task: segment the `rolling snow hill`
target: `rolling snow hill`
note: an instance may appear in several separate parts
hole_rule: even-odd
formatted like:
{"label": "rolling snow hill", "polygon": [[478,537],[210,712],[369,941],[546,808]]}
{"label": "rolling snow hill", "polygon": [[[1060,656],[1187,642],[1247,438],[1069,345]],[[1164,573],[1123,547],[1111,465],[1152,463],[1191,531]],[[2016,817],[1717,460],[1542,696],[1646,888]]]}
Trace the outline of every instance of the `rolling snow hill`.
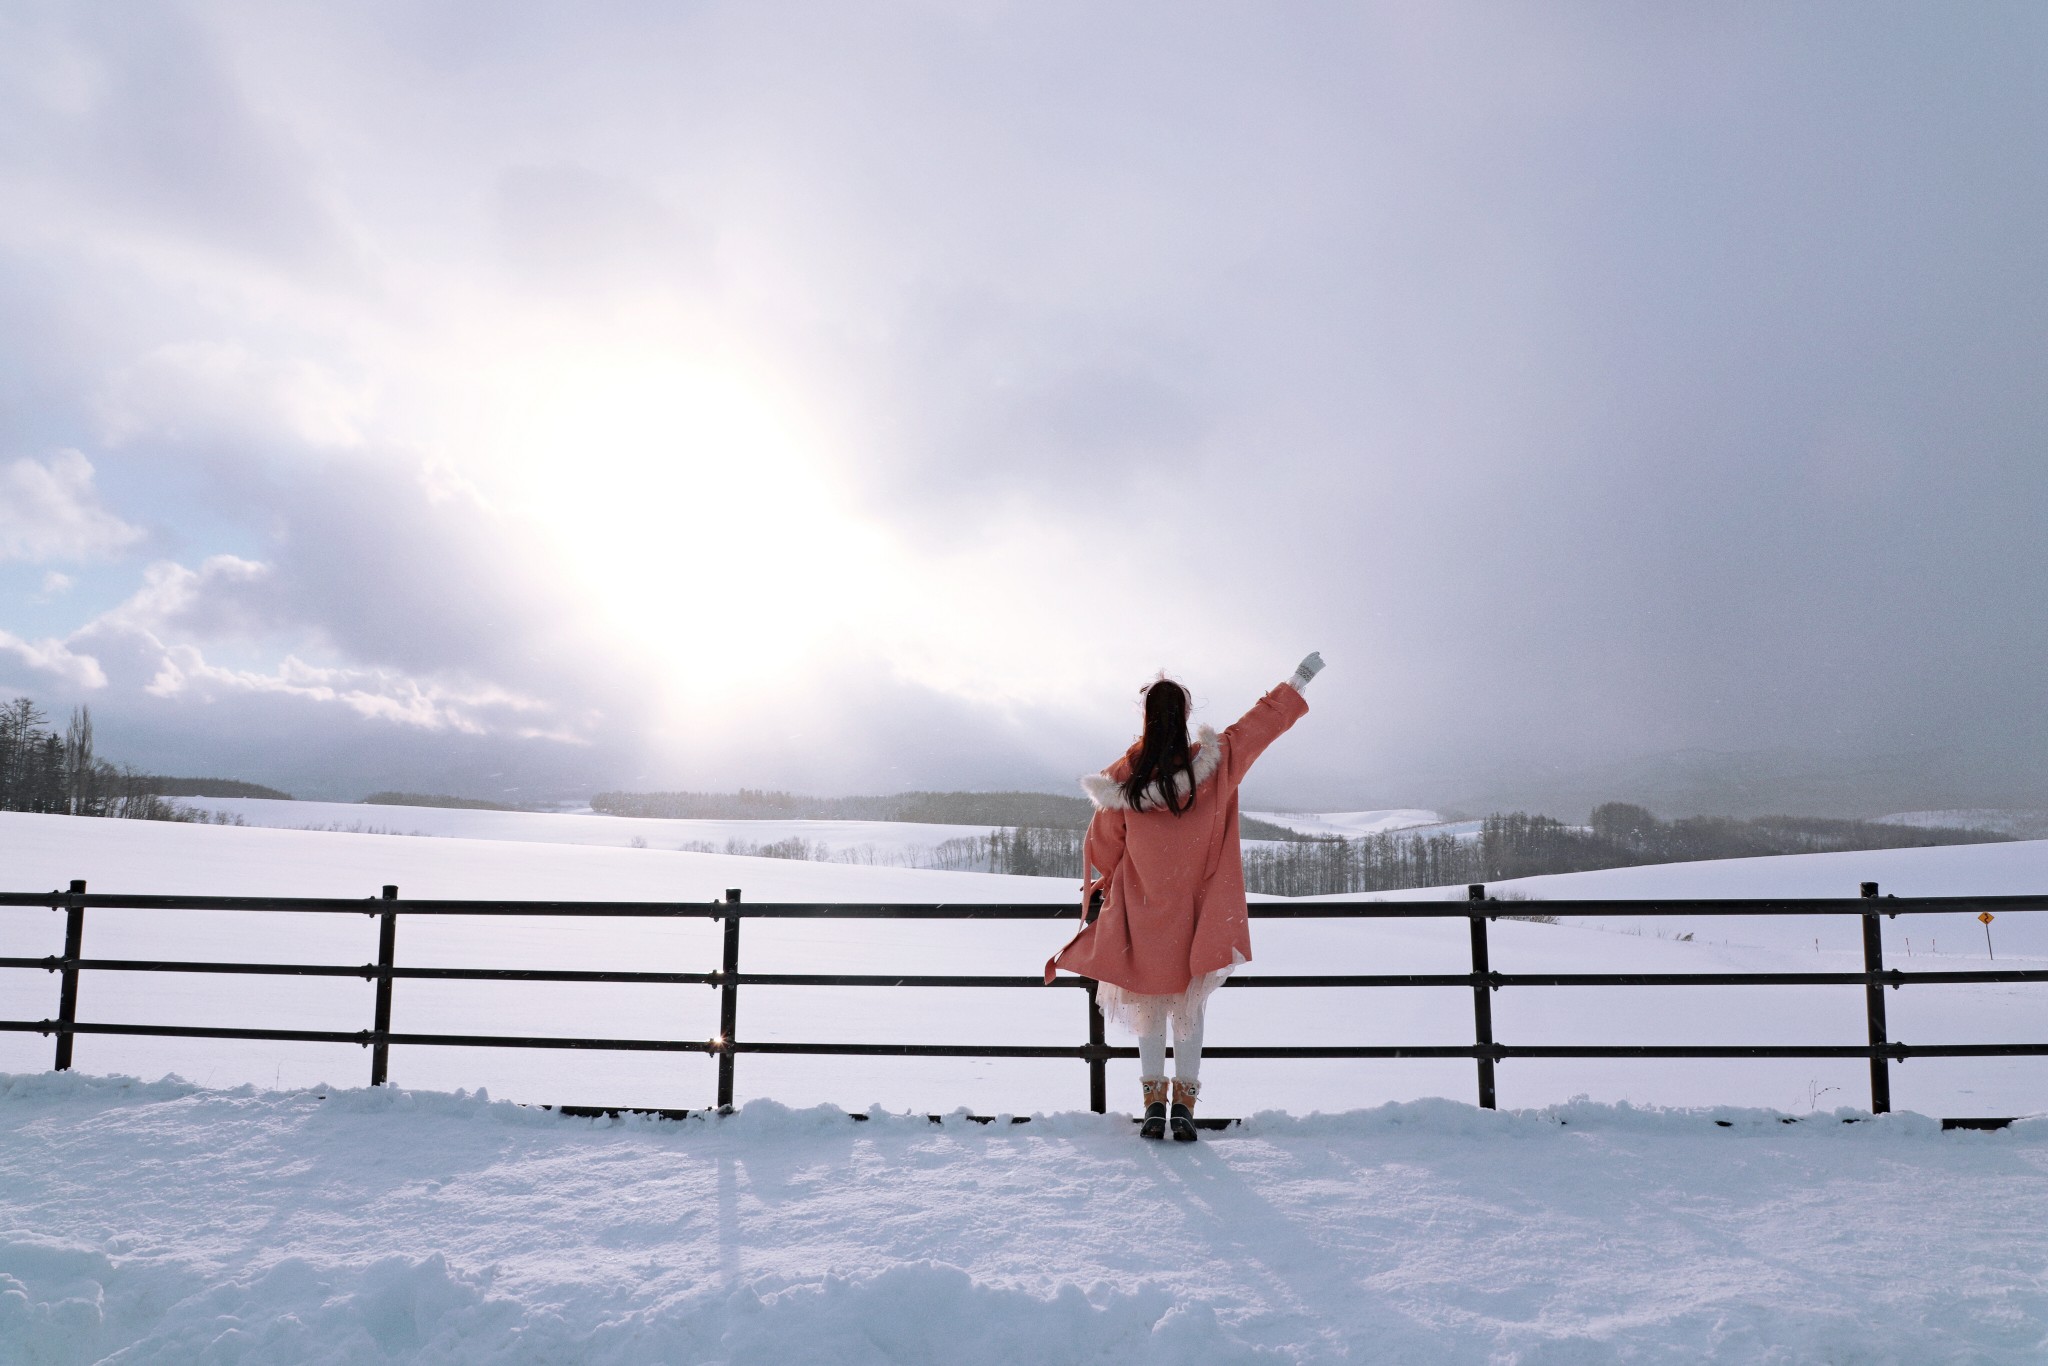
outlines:
{"label": "rolling snow hill", "polygon": [[989,834],[985,826],[839,820],[724,820],[621,817],[594,812],[535,812],[256,799],[183,798],[181,804],[199,810],[231,816],[253,827],[333,833],[385,834],[604,847],[723,852],[731,842],[752,848],[795,839],[830,850],[830,861],[915,868],[944,840]]}

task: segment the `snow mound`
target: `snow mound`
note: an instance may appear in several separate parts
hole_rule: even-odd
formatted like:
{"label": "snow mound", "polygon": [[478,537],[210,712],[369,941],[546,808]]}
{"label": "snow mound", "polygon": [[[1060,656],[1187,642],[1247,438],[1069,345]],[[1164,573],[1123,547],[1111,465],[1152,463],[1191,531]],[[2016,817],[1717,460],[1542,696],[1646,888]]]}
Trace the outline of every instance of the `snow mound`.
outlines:
{"label": "snow mound", "polygon": [[[87,1098],[106,1100],[161,1100],[182,1098],[202,1089],[174,1074],[168,1074],[156,1082],[146,1082],[131,1076],[96,1076],[74,1071],[15,1074],[0,1073],[0,1104]],[[255,1094],[252,1088],[244,1088],[242,1093]]]}
{"label": "snow mound", "polygon": [[2039,1361],[2048,1345],[2048,1227],[2048,1122],[1949,1134],[1923,1116],[1658,1108],[1577,1101],[1509,1113],[1432,1099],[1339,1114],[1262,1114],[1196,1145],[1143,1143],[1126,1116],[1054,1113],[1017,1124],[752,1102],[729,1116],[583,1118],[510,1104],[473,1091],[204,1089],[176,1079],[0,1075],[0,1363],[613,1363],[1178,1362]]}
{"label": "snow mound", "polygon": [[707,1291],[615,1315],[588,1312],[595,1307],[529,1304],[496,1288],[492,1271],[463,1272],[438,1253],[419,1259],[390,1255],[359,1265],[323,1265],[295,1256],[216,1284],[164,1263],[9,1237],[0,1239],[0,1318],[0,1361],[85,1362],[117,1350],[122,1362],[172,1366],[249,1361],[351,1366],[391,1363],[552,1363],[633,1366],[648,1362],[860,1364],[903,1363],[1012,1363],[1016,1361],[1253,1362],[1277,1358],[1231,1338],[1211,1310],[1153,1286],[1128,1292],[1063,1284],[1049,1297],[979,1282],[958,1267],[927,1261],[895,1266],[870,1276],[761,1277],[730,1291]]}

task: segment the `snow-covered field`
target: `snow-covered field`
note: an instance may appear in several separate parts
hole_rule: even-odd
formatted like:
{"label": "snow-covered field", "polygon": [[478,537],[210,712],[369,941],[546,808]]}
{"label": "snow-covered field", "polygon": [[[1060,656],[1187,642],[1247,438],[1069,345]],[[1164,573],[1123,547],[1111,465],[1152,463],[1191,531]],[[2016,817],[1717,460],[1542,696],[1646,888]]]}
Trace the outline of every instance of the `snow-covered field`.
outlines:
{"label": "snow-covered field", "polygon": [[[599,846],[100,821],[0,813],[0,884],[29,891],[84,877],[96,891],[368,896],[392,882],[408,896],[713,900],[737,886],[752,900],[1072,902],[1074,882]],[[1506,989],[1495,996],[1496,1037],[1511,1043],[1861,1043],[1865,1024],[1860,987]],[[2048,888],[2048,842],[1725,861],[1535,878],[1496,889],[1539,897],[1852,895],[1863,879],[1903,895],[2030,892]],[[1741,971],[1860,967],[1855,922],[1798,918],[1495,923],[1492,964],[1505,971]],[[744,988],[739,1037],[763,1040],[1078,1043],[1086,1037],[1083,996],[1070,989]],[[1085,1067],[1067,1060],[804,1058],[741,1056],[737,1094],[791,1103],[1029,1112],[1085,1104]],[[1729,1103],[1797,1110],[1869,1103],[1862,1061],[1512,1060],[1499,1068],[1500,1102],[1516,1107],[1589,1097],[1666,1105]],[[718,1031],[712,988],[400,981],[393,1024],[414,1032],[601,1034],[706,1039]],[[753,971],[1034,973],[1069,932],[1067,923],[748,922],[741,965]],[[713,1096],[713,1064],[703,1055],[398,1047],[392,1057],[395,1083],[445,1090],[486,1086],[496,1095],[541,1102],[697,1108]],[[566,922],[407,917],[400,930],[401,963],[708,971],[719,957],[711,920]],[[357,1030],[370,1021],[371,989],[363,980],[88,973],[81,991],[82,1019]],[[1213,1003],[1210,1044],[1470,1042],[1470,995],[1465,989],[1263,991],[1231,988]],[[363,963],[375,957],[371,919],[93,911],[86,947],[94,955]],[[1204,1070],[1217,1112],[1333,1110],[1434,1096],[1473,1097],[1473,1065],[1459,1060],[1283,1062],[1212,1059]],[[81,1037],[79,1067],[154,1077],[173,1071],[208,1085],[354,1083],[367,1079],[367,1054],[353,1045]],[[1265,921],[1255,926],[1255,972],[1457,972],[1470,966],[1464,922]],[[1912,987],[1888,994],[1892,1037],[1905,1042],[2036,1041],[2048,1024],[2048,992],[2031,985]],[[2048,1110],[2048,1061],[1997,1058],[1918,1060],[1893,1067],[1894,1105],[1934,1115],[2030,1114]],[[1983,927],[1956,914],[1884,922],[1888,959],[1907,966],[1984,964]],[[39,957],[61,947],[61,916],[45,909],[0,910],[0,954]],[[55,977],[43,971],[0,970],[0,1018],[41,1019],[54,1013]],[[1993,928],[2001,965],[2048,963],[2048,915],[2004,915]],[[0,1071],[46,1067],[52,1045],[39,1034],[0,1034]],[[1135,1090],[1135,1063],[1111,1064],[1113,1097]]]}
{"label": "snow-covered field", "polygon": [[[358,1048],[81,1037],[76,1074],[47,1074],[48,1039],[0,1034],[0,1158],[0,1363],[377,1362],[2035,1362],[2048,1357],[2048,1119],[1994,1133],[1944,1132],[1926,1115],[2048,1111],[2048,1061],[1918,1061],[1894,1068],[1896,1116],[1866,1118],[1863,1063],[1502,1063],[1500,1114],[1473,1108],[1471,1063],[1207,1063],[1207,1110],[1249,1118],[1195,1146],[1141,1144],[1127,1119],[1087,1115],[1080,1063],[740,1058],[740,1113],[674,1121],[571,1119],[514,1101],[703,1106],[713,1086],[705,1057],[395,1049],[392,1089],[360,1089],[368,1061]],[[84,876],[99,891],[369,895],[389,881],[409,895],[706,900],[736,885],[752,900],[1071,901],[1073,882],[505,838],[433,838],[0,815],[0,886],[41,890]],[[1503,1040],[1860,1041],[1860,989],[1504,990],[1494,1004]],[[1572,875],[1497,887],[1538,897],[1848,895],[1866,878],[1904,896],[2048,889],[2048,843],[1811,856]],[[746,988],[741,1037],[1077,1042],[1084,998],[1072,989],[925,992]],[[1854,928],[1772,920],[1687,923],[1495,924],[1496,967],[1599,971],[1856,965]],[[397,1027],[708,1037],[717,1018],[711,990],[403,983],[397,988]],[[1065,925],[746,924],[744,966],[761,969],[1035,972]],[[400,962],[706,968],[717,958],[712,922],[578,924],[405,919]],[[88,974],[80,1003],[85,1018],[363,1028],[371,994],[361,981]],[[1231,991],[1215,998],[1211,1043],[1470,1040],[1469,991]],[[374,952],[370,919],[91,912],[88,953],[361,962]],[[1464,970],[1465,927],[1454,922],[1260,922],[1252,972]],[[1891,993],[1894,1038],[2038,1038],[2048,1017],[2038,989],[1958,986]],[[1980,927],[1887,922],[1887,953],[1939,951],[1943,966],[1984,961]],[[53,953],[62,918],[40,909],[0,911],[0,954]],[[0,971],[0,1016],[42,1018],[55,1001],[48,973]],[[2048,924],[2015,914],[1997,921],[1999,962],[2048,962]],[[969,1123],[962,1109],[1037,1115],[1026,1125]],[[1114,1104],[1136,1089],[1131,1064],[1111,1068]]]}
{"label": "snow-covered field", "polygon": [[729,820],[629,818],[590,812],[499,811],[242,798],[178,798],[180,805],[233,817],[255,827],[335,833],[380,834],[718,853],[735,843],[751,848],[800,838],[824,861],[918,867],[947,839],[989,835],[991,827],[898,822],[797,820]]}
{"label": "snow-covered field", "polygon": [[1946,1133],[1919,1116],[1785,1123],[1759,1112],[1660,1114],[1581,1103],[1507,1115],[1428,1100],[1328,1118],[1263,1115],[1195,1146],[1142,1144],[1126,1119],[1064,1113],[1017,1127],[752,1104],[734,1116],[681,1122],[576,1120],[482,1099],[402,1091],[227,1092],[50,1075],[0,1079],[0,1363],[267,1363],[1138,1363],[2039,1362],[2048,1352],[2048,1121],[1996,1133]]}
{"label": "snow-covered field", "polygon": [[[235,817],[250,826],[350,833],[378,833],[679,850],[724,849],[730,840],[755,846],[796,838],[827,847],[842,861],[911,865],[949,838],[988,835],[991,826],[939,825],[912,822],[626,818],[591,812],[514,812],[265,799],[179,797],[180,805]],[[1348,837],[1437,825],[1438,813],[1418,808],[1334,813],[1250,812],[1246,814],[1307,835]]]}
{"label": "snow-covered field", "polygon": [[[712,901],[734,886],[756,901],[1072,901],[1072,881],[628,848],[0,815],[0,884],[27,891],[84,877],[95,891],[372,896],[386,882],[415,897],[556,897]],[[1861,987],[1543,987],[1495,994],[1495,1033],[1505,1042],[1863,1042]],[[1901,895],[2022,892],[2048,888],[2048,844],[2033,842],[1624,868],[1526,880],[1496,890],[1540,897],[1848,895],[1870,878]],[[1504,971],[1839,971],[1863,964],[1854,920],[1642,920],[1553,925],[1496,922],[1492,964]],[[738,1036],[763,1040],[1077,1042],[1086,1036],[1082,996],[1070,989],[904,989],[744,987]],[[931,1110],[1059,1110],[1085,1101],[1085,1069],[1072,1061],[740,1057],[740,1098]],[[708,1038],[717,1031],[717,994],[710,988],[400,981],[392,1021],[399,1030]],[[1582,1096],[1647,1104],[1745,1104],[1795,1110],[1868,1103],[1868,1071],[1861,1061],[1517,1061],[1499,1068],[1502,1105],[1531,1106]],[[1033,974],[1070,931],[1066,923],[747,922],[740,965],[751,970]],[[713,1095],[713,1062],[702,1055],[401,1048],[393,1050],[393,1082],[443,1090],[480,1085],[519,1101],[695,1108]],[[714,922],[510,922],[408,917],[399,934],[400,963],[478,967],[625,967],[703,972],[718,964]],[[370,1022],[371,986],[357,979],[86,974],[79,1007],[87,1020],[358,1030]],[[1467,989],[1264,991],[1234,987],[1213,1001],[1209,1042],[1471,1042]],[[361,963],[375,957],[375,923],[332,915],[91,911],[85,945],[91,954]],[[1218,1110],[1338,1110],[1430,1096],[1474,1098],[1473,1065],[1464,1061],[1211,1061],[1204,1070]],[[350,1083],[367,1078],[367,1055],[352,1045],[83,1036],[80,1068],[152,1076],[172,1071],[208,1085]],[[1253,973],[1451,972],[1469,967],[1464,923],[1334,921],[1257,923]],[[2048,1019],[2048,994],[2033,985],[1961,985],[1890,992],[1891,1037],[1910,1042],[2037,1040]],[[1931,1114],[2032,1114],[2048,1109],[2048,1064],[2038,1059],[1925,1059],[1892,1068],[1894,1105]],[[1985,964],[1983,929],[1962,914],[1884,921],[1887,958],[1906,967]],[[46,909],[0,910],[0,952],[37,957],[61,945],[61,916]],[[2048,962],[2048,915],[2004,915],[1993,931],[2003,966]],[[0,1017],[39,1020],[53,1014],[53,976],[0,970]],[[39,1034],[0,1034],[0,1070],[47,1066],[51,1044]],[[1112,1097],[1135,1089],[1135,1063],[1113,1063]]]}

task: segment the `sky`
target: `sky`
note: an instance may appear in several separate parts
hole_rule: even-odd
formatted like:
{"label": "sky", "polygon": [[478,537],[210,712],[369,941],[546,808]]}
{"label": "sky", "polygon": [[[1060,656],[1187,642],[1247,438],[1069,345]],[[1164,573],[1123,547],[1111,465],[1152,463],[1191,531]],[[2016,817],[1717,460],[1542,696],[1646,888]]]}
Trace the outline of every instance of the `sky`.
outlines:
{"label": "sky", "polygon": [[0,8],[0,693],[92,709],[102,753],[154,771],[232,775],[319,797],[395,788],[553,800],[613,787],[875,792],[935,787],[1063,789],[1128,743],[1140,685],[1167,669],[1220,727],[1317,648],[1329,660],[1306,720],[1263,761],[1250,795],[1268,804],[1569,803],[1655,792],[1662,803],[1865,806],[2048,804],[2042,549],[2048,542],[2048,11],[2034,4],[635,4],[24,4]]}

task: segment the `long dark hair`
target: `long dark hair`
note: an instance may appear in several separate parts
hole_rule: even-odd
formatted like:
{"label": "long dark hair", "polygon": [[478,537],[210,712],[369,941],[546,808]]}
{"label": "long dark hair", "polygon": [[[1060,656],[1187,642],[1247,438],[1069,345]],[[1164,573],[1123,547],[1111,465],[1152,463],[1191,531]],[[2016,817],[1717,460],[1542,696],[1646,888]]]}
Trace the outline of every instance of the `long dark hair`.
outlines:
{"label": "long dark hair", "polygon": [[[1193,804],[1193,773],[1187,734],[1187,719],[1190,702],[1186,688],[1173,680],[1162,678],[1149,685],[1144,692],[1144,733],[1131,762],[1131,775],[1121,786],[1132,811],[1141,810],[1146,790],[1156,783],[1167,808],[1177,816]],[[1178,777],[1184,772],[1189,779],[1183,792]]]}

